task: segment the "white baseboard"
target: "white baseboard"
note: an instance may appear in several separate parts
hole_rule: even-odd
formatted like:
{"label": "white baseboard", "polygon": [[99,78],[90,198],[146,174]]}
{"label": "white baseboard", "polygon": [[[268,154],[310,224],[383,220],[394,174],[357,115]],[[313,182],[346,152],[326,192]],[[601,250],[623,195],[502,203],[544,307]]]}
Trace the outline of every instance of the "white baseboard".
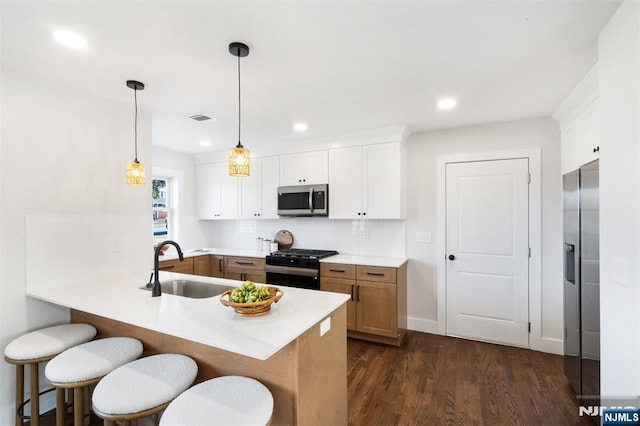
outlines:
{"label": "white baseboard", "polygon": [[411,317],[407,317],[407,328],[408,330],[424,332],[434,334],[438,334],[437,321],[420,318]]}
{"label": "white baseboard", "polygon": [[535,338],[532,336],[530,340],[530,349],[542,352],[555,354],[558,355],[564,355],[564,341],[561,339],[542,337]]}
{"label": "white baseboard", "polygon": [[[530,342],[530,349],[537,351],[559,355],[564,355],[564,343],[562,339],[551,338],[547,337],[537,337],[531,336]],[[438,334],[438,324],[436,320],[432,320],[413,317],[407,317],[407,329],[409,330],[423,332],[433,334]]]}

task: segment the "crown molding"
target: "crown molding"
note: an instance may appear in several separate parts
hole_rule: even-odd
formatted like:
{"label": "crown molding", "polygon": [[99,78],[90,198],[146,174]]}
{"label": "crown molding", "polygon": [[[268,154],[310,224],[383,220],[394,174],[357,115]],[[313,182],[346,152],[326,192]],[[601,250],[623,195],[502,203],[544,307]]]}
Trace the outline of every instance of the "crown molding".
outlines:
{"label": "crown molding", "polygon": [[559,124],[561,129],[577,117],[583,109],[597,99],[598,95],[598,64],[596,63],[587,73],[559,106],[553,111],[552,116]]}

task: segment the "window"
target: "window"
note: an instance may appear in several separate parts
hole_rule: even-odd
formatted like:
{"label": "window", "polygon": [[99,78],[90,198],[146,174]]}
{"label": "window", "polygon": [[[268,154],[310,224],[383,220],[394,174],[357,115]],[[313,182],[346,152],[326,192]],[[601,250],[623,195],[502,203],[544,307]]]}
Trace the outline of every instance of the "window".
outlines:
{"label": "window", "polygon": [[172,230],[172,203],[171,178],[154,177],[152,181],[152,204],[153,226],[153,233],[154,243],[162,241],[171,238]]}

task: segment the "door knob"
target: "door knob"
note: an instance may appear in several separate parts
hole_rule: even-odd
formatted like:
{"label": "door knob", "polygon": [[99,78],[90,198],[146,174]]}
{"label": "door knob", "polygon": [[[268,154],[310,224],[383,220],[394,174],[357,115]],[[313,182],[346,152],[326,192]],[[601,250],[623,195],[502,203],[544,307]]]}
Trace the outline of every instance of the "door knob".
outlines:
{"label": "door knob", "polygon": [[450,260],[455,260],[455,255],[451,254],[448,256],[449,261]]}

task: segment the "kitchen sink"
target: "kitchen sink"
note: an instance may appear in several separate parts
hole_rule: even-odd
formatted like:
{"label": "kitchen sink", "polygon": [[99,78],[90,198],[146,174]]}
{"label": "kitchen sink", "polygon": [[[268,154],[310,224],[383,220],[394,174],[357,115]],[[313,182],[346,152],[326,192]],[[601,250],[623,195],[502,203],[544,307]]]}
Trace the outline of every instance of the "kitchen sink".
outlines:
{"label": "kitchen sink", "polygon": [[[172,280],[168,281],[160,282],[162,293],[176,295],[191,298],[206,298],[216,296],[234,288],[235,287],[188,280]],[[152,286],[151,284],[146,285],[139,288],[151,291]]]}

